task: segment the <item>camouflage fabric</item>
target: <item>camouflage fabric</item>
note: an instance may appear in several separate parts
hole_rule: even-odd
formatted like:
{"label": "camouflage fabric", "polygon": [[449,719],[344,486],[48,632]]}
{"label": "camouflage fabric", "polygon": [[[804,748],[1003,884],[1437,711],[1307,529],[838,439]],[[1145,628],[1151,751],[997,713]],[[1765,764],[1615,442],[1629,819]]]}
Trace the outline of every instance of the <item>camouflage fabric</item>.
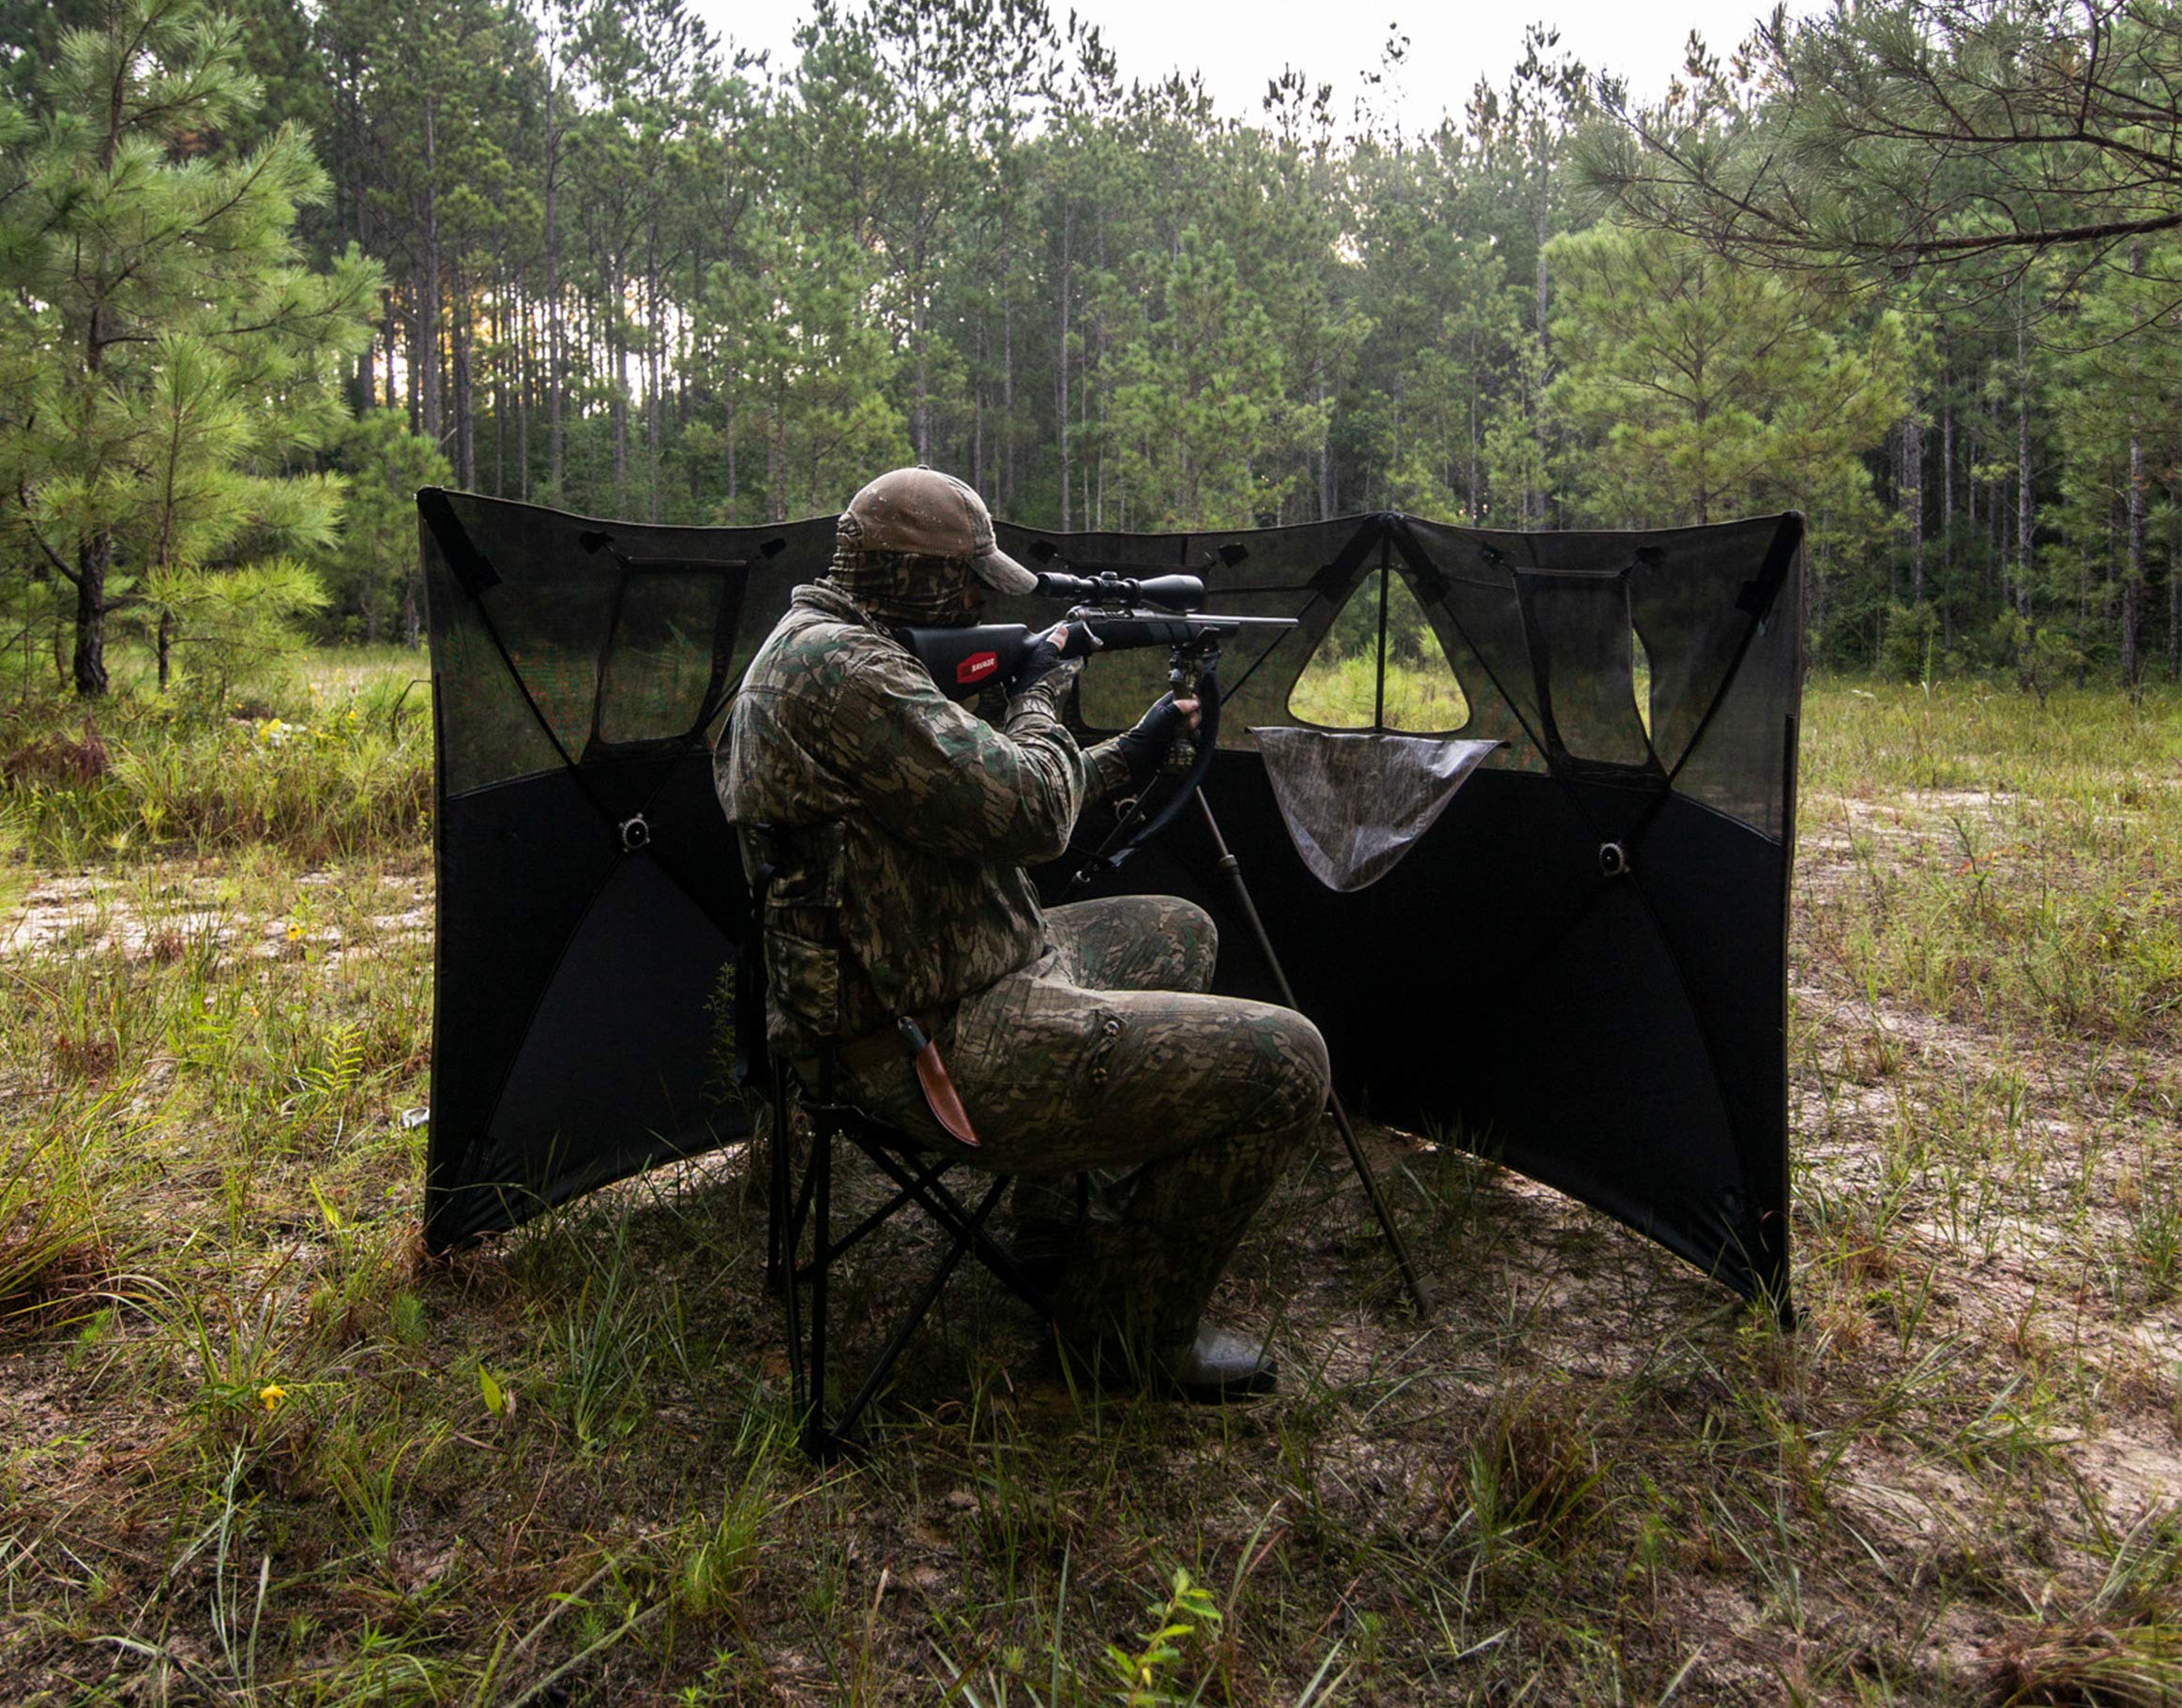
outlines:
{"label": "camouflage fabric", "polygon": [[978,584],[967,567],[958,562],[902,552],[858,550],[845,537],[840,540],[826,577],[827,584],[846,594],[867,614],[889,625],[916,627],[948,627],[967,625],[975,620]]}
{"label": "camouflage fabric", "polygon": [[1114,742],[1083,752],[1062,722],[1059,706],[1078,666],[1066,665],[1008,703],[998,729],[943,696],[912,654],[841,588],[823,583],[801,587],[746,672],[715,766],[718,793],[743,842],[746,868],[762,859],[775,868],[765,923],[772,1046],[794,1061],[811,1062],[830,1044],[877,1031],[901,1015],[950,1003],[1036,960],[1045,949],[1045,925],[1025,867],[1059,856],[1082,807],[1127,777],[1127,764]]}
{"label": "camouflage fabric", "polygon": [[[1188,1344],[1216,1282],[1294,1145],[1314,1129],[1327,1102],[1328,1070],[1325,1044],[1311,1020],[1287,1008],[1207,994],[1218,947],[1214,922],[1197,906],[1172,897],[1122,897],[1062,905],[1044,914],[1045,947],[1034,960],[964,1001],[937,1040],[980,1140],[977,1166],[1039,1178],[1135,1168],[1111,1195],[1111,1214],[1094,1217],[1055,1302],[1063,1334],[1080,1345],[1126,1343],[1156,1353]],[[925,1109],[907,1061],[893,1056],[836,1088],[847,1099],[937,1146],[954,1147]]]}

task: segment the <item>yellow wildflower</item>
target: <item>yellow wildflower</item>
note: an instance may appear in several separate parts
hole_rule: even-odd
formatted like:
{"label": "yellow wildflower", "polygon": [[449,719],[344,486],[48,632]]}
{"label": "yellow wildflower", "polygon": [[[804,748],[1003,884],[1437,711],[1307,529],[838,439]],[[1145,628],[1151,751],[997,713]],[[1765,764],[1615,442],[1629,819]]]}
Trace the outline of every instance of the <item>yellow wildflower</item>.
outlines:
{"label": "yellow wildflower", "polygon": [[267,1383],[257,1391],[257,1398],[267,1413],[276,1412],[286,1398],[286,1390],[276,1383]]}
{"label": "yellow wildflower", "polygon": [[294,942],[299,940],[303,933],[303,929],[299,923],[291,921],[287,927],[286,934],[289,941]]}

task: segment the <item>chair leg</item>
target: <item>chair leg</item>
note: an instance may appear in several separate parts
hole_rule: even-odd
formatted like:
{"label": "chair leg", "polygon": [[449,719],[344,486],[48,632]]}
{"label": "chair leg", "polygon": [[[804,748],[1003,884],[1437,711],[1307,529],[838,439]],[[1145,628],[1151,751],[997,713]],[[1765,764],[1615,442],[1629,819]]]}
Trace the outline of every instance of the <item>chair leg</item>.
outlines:
{"label": "chair leg", "polygon": [[971,1217],[967,1228],[951,1242],[942,1260],[900,1320],[886,1345],[836,1424],[823,1432],[828,1454],[851,1445],[851,1433],[865,1409],[880,1390],[890,1370],[931,1309],[1008,1186],[1007,1177],[996,1178]]}
{"label": "chair leg", "polygon": [[[796,1261],[810,1199],[795,1193],[788,1135],[784,1121],[775,1136],[773,1257],[779,1263],[778,1286],[781,1294],[787,1333],[792,1408],[799,1420],[809,1413],[811,1387],[806,1365],[801,1295]],[[811,1178],[807,1171],[805,1184],[808,1187]]]}
{"label": "chair leg", "polygon": [[[826,1424],[831,1175],[834,1134],[831,1122],[821,1121],[814,1125],[810,1179],[812,1185],[811,1205],[813,1260],[811,1271],[811,1303],[810,1339],[810,1378],[801,1425],[806,1450],[815,1459],[827,1458],[836,1439]],[[791,1276],[791,1293],[796,1283]]]}
{"label": "chair leg", "polygon": [[[914,1176],[881,1146],[859,1145],[859,1149],[949,1234],[971,1247],[984,1265],[1015,1294],[1044,1317],[1052,1317],[1052,1301],[1024,1274],[1012,1255],[983,1230],[984,1215],[974,1217],[939,1178],[953,1160],[936,1171]],[[996,1176],[1002,1188],[1012,1183],[1014,1176]]]}
{"label": "chair leg", "polygon": [[792,1170],[784,1093],[776,1079],[773,1100],[767,1112],[766,1133],[768,1178],[768,1229],[765,1278],[767,1291],[778,1293],[782,1287],[785,1271],[782,1248],[787,1238],[791,1199]]}
{"label": "chair leg", "polygon": [[[826,1462],[854,1446],[853,1432],[963,1259],[973,1253],[1006,1284],[1041,1312],[1050,1313],[1052,1305],[1022,1274],[1008,1252],[985,1229],[1012,1178],[995,1175],[973,1206],[948,1189],[941,1178],[956,1162],[947,1157],[918,1168],[821,1112],[811,1123],[808,1158],[798,1178],[784,1143],[779,1151],[772,1174],[772,1215],[779,1231],[775,1243],[789,1343],[792,1394],[800,1444],[810,1458]],[[830,1415],[827,1385],[830,1273],[833,1262],[897,1211],[914,1202],[947,1241],[937,1264],[898,1318],[882,1350],[838,1416]],[[837,1243],[831,1232],[831,1198],[837,1141],[851,1142],[890,1178],[898,1189],[883,1209],[866,1217]]]}

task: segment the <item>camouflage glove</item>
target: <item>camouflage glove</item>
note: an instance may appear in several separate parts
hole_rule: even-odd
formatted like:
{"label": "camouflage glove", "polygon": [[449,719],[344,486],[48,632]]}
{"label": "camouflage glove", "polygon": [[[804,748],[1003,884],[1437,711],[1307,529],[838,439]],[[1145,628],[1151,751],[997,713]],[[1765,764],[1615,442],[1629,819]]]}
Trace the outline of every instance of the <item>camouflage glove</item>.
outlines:
{"label": "camouflage glove", "polygon": [[1128,764],[1131,785],[1141,787],[1149,779],[1172,748],[1185,724],[1185,715],[1177,710],[1171,692],[1153,704],[1135,726],[1115,739]]}

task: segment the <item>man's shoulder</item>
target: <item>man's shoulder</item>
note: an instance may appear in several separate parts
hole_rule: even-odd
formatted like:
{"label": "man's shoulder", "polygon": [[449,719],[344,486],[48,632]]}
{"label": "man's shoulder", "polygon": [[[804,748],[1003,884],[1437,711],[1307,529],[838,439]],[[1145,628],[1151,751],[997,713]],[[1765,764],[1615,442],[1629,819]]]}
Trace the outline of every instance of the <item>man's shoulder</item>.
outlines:
{"label": "man's shoulder", "polygon": [[745,681],[745,688],[806,693],[839,685],[854,674],[872,667],[889,668],[893,659],[907,657],[902,647],[836,598],[818,597],[822,590],[797,588],[796,597],[754,656]]}

